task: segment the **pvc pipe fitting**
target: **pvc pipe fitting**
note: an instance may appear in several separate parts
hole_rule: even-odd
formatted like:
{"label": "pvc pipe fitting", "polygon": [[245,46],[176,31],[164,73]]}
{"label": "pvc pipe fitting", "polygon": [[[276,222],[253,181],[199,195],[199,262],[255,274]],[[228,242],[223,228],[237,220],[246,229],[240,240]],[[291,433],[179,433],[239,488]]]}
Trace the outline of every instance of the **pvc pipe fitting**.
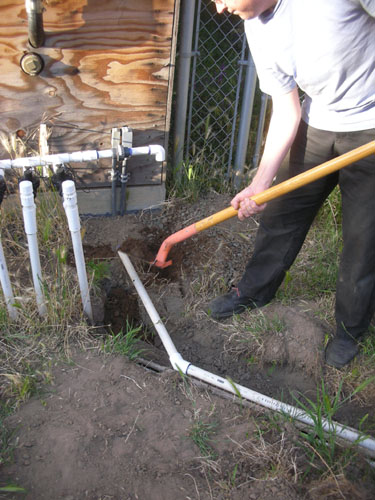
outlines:
{"label": "pvc pipe fitting", "polygon": [[24,227],[26,235],[32,235],[37,233],[36,214],[36,209],[34,200],[33,187],[31,181],[22,181],[19,186],[20,190],[21,203],[23,207],[24,223]]}
{"label": "pvc pipe fitting", "polygon": [[145,155],[155,155],[155,157],[156,161],[161,162],[165,160],[165,151],[163,147],[159,145],[151,145],[143,147],[130,148],[130,155],[132,156]]}
{"label": "pvc pipe fitting", "polygon": [[76,209],[77,207],[77,198],[75,186],[74,182],[70,180],[62,182],[63,198],[63,205],[65,210],[67,214],[68,225],[71,232],[79,232],[81,228],[80,220],[78,212]]}
{"label": "pvc pipe fitting", "polygon": [[63,204],[67,217],[69,229],[70,230],[77,272],[81,295],[83,310],[88,319],[93,323],[93,316],[89,290],[84,256],[81,235],[80,231],[81,227],[79,215],[75,185],[72,180],[67,180],[62,183],[63,200]]}
{"label": "pvc pipe fitting", "polygon": [[41,284],[42,282],[42,276],[38,245],[37,234],[36,209],[34,199],[32,182],[25,180],[20,183],[20,196],[23,209],[24,225],[25,232],[27,236],[32,274],[38,309],[40,315],[43,316],[47,313],[44,296]]}
{"label": "pvc pipe fitting", "polygon": [[188,374],[188,370],[191,365],[191,363],[183,359],[180,353],[176,352],[171,355],[169,359],[172,366],[174,370],[181,372],[184,374]]}
{"label": "pvc pipe fitting", "polygon": [[[112,158],[113,154],[112,149],[98,151],[96,150],[79,151],[70,153],[64,153],[40,156],[28,157],[21,158],[0,160],[0,169],[20,168],[42,166],[50,164],[62,164],[79,162],[96,161],[100,159]],[[143,147],[129,148],[130,156],[151,155],[155,155],[155,160],[161,162],[165,160],[165,151],[163,147],[159,145],[150,145]],[[119,154],[121,154],[121,149],[119,149]],[[121,144],[118,148],[122,148]]]}

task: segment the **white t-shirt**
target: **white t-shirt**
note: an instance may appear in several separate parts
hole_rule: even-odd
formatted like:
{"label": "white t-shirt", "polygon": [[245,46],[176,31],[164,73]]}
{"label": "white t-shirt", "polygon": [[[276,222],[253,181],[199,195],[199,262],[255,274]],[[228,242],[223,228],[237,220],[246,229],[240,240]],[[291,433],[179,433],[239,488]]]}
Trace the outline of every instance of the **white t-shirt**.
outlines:
{"label": "white t-shirt", "polygon": [[245,29],[250,48],[257,70],[262,91],[272,96],[282,95],[291,91],[297,85],[306,93],[302,109],[302,119],[317,129],[334,131],[354,131],[375,128],[375,0],[279,0],[272,14],[245,21]]}

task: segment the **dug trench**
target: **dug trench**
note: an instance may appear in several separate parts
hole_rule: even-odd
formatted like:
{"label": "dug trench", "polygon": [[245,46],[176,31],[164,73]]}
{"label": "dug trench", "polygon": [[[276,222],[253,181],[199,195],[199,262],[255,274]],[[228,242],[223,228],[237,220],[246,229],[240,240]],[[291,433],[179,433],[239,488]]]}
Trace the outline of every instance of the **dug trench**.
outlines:
{"label": "dug trench", "polygon": [[[287,304],[277,300],[259,311],[249,311],[239,317],[219,322],[211,318],[205,305],[216,295],[227,292],[239,279],[245,264],[252,253],[257,225],[256,218],[243,223],[232,219],[203,232],[174,246],[167,257],[172,260],[172,265],[162,269],[152,265],[162,242],[172,233],[224,207],[228,197],[214,195],[194,206],[184,205],[165,209],[162,213],[149,212],[128,225],[120,219],[107,223],[107,229],[103,231],[103,219],[91,219],[86,223],[85,251],[86,261],[108,262],[109,277],[104,280],[99,308],[103,316],[96,319],[115,333],[126,330],[128,325],[141,326],[140,334],[143,356],[164,366],[169,367],[168,357],[147,313],[117,254],[118,250],[127,253],[180,354],[186,360],[199,367],[279,400],[295,405],[296,399],[316,401],[317,383],[327,371],[323,361],[324,342],[333,328],[317,316],[317,306],[313,301],[297,300]],[[349,402],[340,409],[335,417],[343,424],[356,427],[361,418],[375,419],[373,408],[367,401],[361,404]]]}
{"label": "dug trench", "polygon": [[[293,404],[298,393],[314,399],[321,376],[330,380],[322,359],[323,339],[331,327],[317,316],[318,305],[314,301],[296,300],[286,303],[279,299],[260,311],[252,311],[221,322],[214,321],[206,311],[207,302],[237,282],[253,249],[257,220],[249,220],[245,224],[232,219],[175,246],[170,253],[173,265],[162,270],[151,265],[163,240],[172,233],[227,206],[230,198],[213,193],[197,203],[174,202],[162,210],[111,218],[88,218],[83,220],[84,252],[88,270],[102,269],[93,286],[92,302],[95,321],[94,336],[101,347],[112,336],[132,326],[140,326],[138,342],[140,363],[97,348],[97,342],[85,349],[72,347],[68,362],[55,361],[50,384],[24,404],[5,421],[14,445],[14,460],[0,470],[0,485],[11,483],[26,489],[25,500],[137,500],[174,500],[178,499],[225,500],[282,500],[330,498],[369,499],[373,497],[373,476],[350,464],[350,479],[327,474],[300,480],[309,467],[310,455],[300,451],[298,432],[290,423],[254,405],[219,394],[207,387],[193,385],[170,367],[166,352],[117,253],[119,249],[128,254],[174,343],[184,359],[199,367],[267,395]],[[364,415],[369,414],[368,422],[375,417],[373,399],[368,398],[363,401],[356,399],[344,406],[334,418],[355,427]],[[21,496],[15,492],[3,496],[16,500]]]}

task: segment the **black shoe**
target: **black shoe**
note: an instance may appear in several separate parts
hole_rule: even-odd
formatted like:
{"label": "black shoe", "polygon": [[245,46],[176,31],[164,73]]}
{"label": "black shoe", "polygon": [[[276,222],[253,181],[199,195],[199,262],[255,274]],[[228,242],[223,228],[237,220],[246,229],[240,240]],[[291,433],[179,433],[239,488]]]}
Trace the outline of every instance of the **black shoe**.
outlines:
{"label": "black shoe", "polygon": [[250,299],[246,297],[240,296],[240,291],[234,287],[232,291],[211,301],[206,308],[208,315],[215,319],[222,319],[227,318],[235,314],[239,314],[250,308],[252,309],[256,307],[255,303]]}
{"label": "black shoe", "polygon": [[328,345],[325,351],[325,360],[327,364],[336,368],[340,369],[347,364],[356,357],[359,351],[358,343],[353,339],[349,337],[345,338],[339,337],[335,337]]}

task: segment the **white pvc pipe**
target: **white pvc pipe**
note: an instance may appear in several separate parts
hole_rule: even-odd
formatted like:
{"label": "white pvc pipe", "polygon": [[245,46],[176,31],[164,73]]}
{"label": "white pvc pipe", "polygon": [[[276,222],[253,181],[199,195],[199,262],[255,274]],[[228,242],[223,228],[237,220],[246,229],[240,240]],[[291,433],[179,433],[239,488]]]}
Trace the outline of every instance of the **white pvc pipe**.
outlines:
{"label": "white pvc pipe", "polygon": [[[99,151],[95,150],[81,151],[70,153],[64,153],[48,155],[28,157],[21,158],[0,160],[0,169],[20,168],[42,166],[50,164],[54,165],[79,162],[96,161],[100,159],[111,158],[113,154],[112,149]],[[156,161],[165,161],[165,151],[163,147],[159,145],[150,145],[143,147],[129,148],[129,152],[130,156],[149,155],[155,155]]]}
{"label": "white pvc pipe", "polygon": [[[314,426],[314,420],[305,412],[297,408],[247,388],[238,384],[229,382],[229,380],[201,369],[184,360],[177,351],[171,339],[136,272],[128,256],[124,253],[120,251],[118,253],[152,321],[169,356],[170,361],[174,369],[210,384],[238,396],[238,393],[245,399],[273,410],[288,415],[297,420],[312,427]],[[325,431],[330,432],[334,431],[338,437],[352,443],[354,442],[370,456],[375,456],[375,439],[361,435],[358,431],[352,428],[344,426],[336,422],[331,423],[324,418],[322,424]]]}
{"label": "white pvc pipe", "polygon": [[131,156],[148,155],[155,155],[155,160],[161,162],[165,160],[165,151],[163,147],[159,145],[148,145],[150,146],[131,148],[130,149],[129,147]]}
{"label": "white pvc pipe", "polygon": [[67,180],[62,183],[63,200],[63,204],[66,214],[71,235],[76,266],[80,289],[83,307],[83,311],[90,321],[93,322],[93,316],[91,303],[88,284],[84,256],[81,235],[80,229],[81,229],[75,185],[72,180]]}
{"label": "white pvc pipe", "polygon": [[170,361],[174,369],[179,369],[184,373],[186,373],[187,365],[186,363],[178,352],[151,300],[143,286],[127,254],[120,251],[118,253],[124,265],[150,317],[169,356]]}
{"label": "white pvc pipe", "polygon": [[25,232],[27,236],[31,267],[34,287],[36,295],[36,299],[39,313],[42,317],[47,313],[44,295],[42,289],[42,276],[38,245],[37,236],[36,208],[34,200],[33,187],[31,182],[25,180],[20,183],[20,196],[23,209],[24,226]]}
{"label": "white pvc pipe", "polygon": [[14,297],[9,276],[5,258],[4,254],[1,239],[0,235],[0,279],[7,308],[9,315],[13,321],[18,318],[18,313],[14,305]]}
{"label": "white pvc pipe", "polygon": [[81,151],[70,153],[65,153],[21,158],[0,160],[0,168],[7,169],[13,168],[30,167],[42,166],[50,164],[54,165],[78,162],[95,161],[104,158],[112,158],[112,149],[108,150],[98,151],[95,150]]}

